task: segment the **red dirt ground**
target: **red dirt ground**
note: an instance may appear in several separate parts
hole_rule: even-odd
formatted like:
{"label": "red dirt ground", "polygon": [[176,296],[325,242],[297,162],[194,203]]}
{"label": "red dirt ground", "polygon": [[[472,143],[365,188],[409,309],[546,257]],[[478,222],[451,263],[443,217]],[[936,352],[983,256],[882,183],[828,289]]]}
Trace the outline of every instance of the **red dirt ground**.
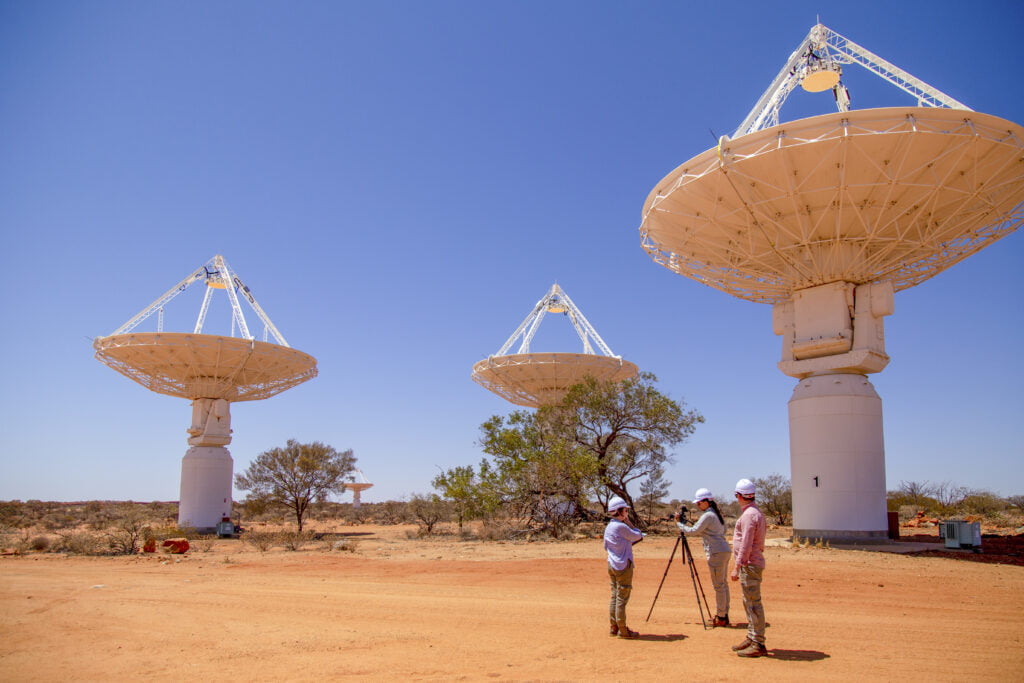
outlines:
{"label": "red dirt ground", "polygon": [[[703,629],[687,567],[674,561],[649,622],[645,621],[675,539],[652,536],[636,547],[637,565],[629,624],[643,635],[637,642],[607,637],[607,573],[599,538],[553,543],[486,543],[446,537],[411,541],[402,527],[341,527],[341,534],[360,541],[355,553],[331,552],[324,547],[298,552],[258,552],[236,540],[223,540],[180,556],[72,557],[44,554],[0,558],[0,675],[4,681],[215,680],[596,680],[894,680],[909,681],[1020,680],[1024,666],[1024,569],[1018,566],[856,550],[769,547],[764,590],[770,657],[757,660],[738,659],[729,648],[744,637],[744,629]],[[738,591],[733,583],[732,621],[744,621]],[[706,593],[711,591],[705,563],[697,560]]]}

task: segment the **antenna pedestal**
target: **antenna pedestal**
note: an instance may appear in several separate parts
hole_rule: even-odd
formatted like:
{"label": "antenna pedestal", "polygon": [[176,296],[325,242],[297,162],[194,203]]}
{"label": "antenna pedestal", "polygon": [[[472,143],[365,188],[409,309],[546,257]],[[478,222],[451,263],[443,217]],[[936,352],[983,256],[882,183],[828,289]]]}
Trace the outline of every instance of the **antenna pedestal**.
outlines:
{"label": "antenna pedestal", "polygon": [[882,402],[868,378],[861,374],[823,374],[802,379],[797,385],[789,402],[789,412],[794,536],[837,541],[883,542],[887,537],[885,462],[882,421]]}
{"label": "antenna pedestal", "polygon": [[190,447],[182,460],[178,527],[192,527],[203,533],[214,533],[218,524],[225,518],[231,518],[232,499],[233,461],[226,446],[231,441],[230,416],[230,403],[223,399],[200,398],[192,402],[193,414],[192,423],[188,430]]}

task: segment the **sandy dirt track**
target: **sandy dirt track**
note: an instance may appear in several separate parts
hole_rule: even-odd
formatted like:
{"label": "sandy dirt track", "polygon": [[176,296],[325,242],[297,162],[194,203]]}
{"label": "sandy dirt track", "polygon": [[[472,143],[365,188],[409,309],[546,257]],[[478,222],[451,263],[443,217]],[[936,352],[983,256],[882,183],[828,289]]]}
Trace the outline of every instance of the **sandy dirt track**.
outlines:
{"label": "sandy dirt track", "polygon": [[[628,617],[642,639],[627,641],[607,636],[607,577],[600,539],[553,543],[493,543],[406,539],[400,527],[346,527],[361,539],[356,553],[317,550],[260,553],[234,539],[218,541],[209,553],[101,558],[36,555],[0,558],[0,679],[7,681],[104,680],[321,680],[328,679],[501,680],[783,680],[1022,680],[1024,676],[1024,568],[853,550],[768,548],[764,591],[770,657],[757,660],[738,659],[729,648],[744,638],[743,628],[703,630],[687,568],[675,560],[649,622],[643,623],[675,541],[672,537],[649,538],[636,548],[637,572]],[[733,588],[732,619],[744,621],[738,588]],[[706,594],[714,603],[705,564],[698,559]]]}

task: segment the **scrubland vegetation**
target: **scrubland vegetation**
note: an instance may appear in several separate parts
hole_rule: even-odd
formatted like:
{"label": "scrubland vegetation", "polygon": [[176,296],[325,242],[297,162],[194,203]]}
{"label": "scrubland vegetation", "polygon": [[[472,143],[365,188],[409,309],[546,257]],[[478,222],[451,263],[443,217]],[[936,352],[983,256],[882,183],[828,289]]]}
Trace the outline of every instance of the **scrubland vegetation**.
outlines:
{"label": "scrubland vegetation", "polygon": [[[274,549],[289,551],[311,549],[349,553],[358,547],[358,536],[342,533],[357,531],[360,525],[416,525],[407,534],[415,539],[434,536],[486,541],[517,540],[564,540],[599,536],[605,524],[596,501],[590,510],[566,515],[554,526],[544,514],[516,514],[516,507],[488,515],[470,514],[463,505],[437,494],[412,495],[409,500],[365,503],[357,509],[348,503],[320,502],[310,506],[301,532],[287,510],[236,503],[236,521],[244,528],[238,542],[262,552]],[[177,527],[177,502],[86,501],[74,502],[16,501],[0,502],[0,545],[7,553],[60,553],[82,555],[113,555],[138,553],[148,539],[160,543],[167,538],[186,537],[194,552],[210,551],[216,537]],[[981,522],[986,533],[1024,533],[1024,496],[1002,497],[989,492],[926,482],[901,482],[899,488],[888,493],[889,511],[899,511],[901,523],[920,518],[957,518]],[[788,480],[778,474],[759,479],[764,495],[761,504],[774,525],[785,527],[791,519],[791,500]],[[666,518],[688,502],[645,500],[638,498],[638,509],[650,533],[675,534],[675,526]],[[739,513],[735,503],[720,505],[728,523]]]}

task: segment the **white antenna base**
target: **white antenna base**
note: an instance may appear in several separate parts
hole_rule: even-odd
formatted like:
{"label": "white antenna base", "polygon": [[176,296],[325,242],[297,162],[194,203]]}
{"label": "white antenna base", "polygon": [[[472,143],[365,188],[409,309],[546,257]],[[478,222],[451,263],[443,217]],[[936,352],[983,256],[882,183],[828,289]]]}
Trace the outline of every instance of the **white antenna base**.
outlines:
{"label": "white antenna base", "polygon": [[790,440],[793,512],[793,533],[795,537],[851,542],[885,542],[888,532],[886,499],[885,464],[881,399],[866,376],[858,374],[825,374],[804,379],[798,383],[789,402]]}
{"label": "white antenna base", "polygon": [[187,451],[182,460],[178,524],[180,528],[194,528],[201,533],[215,533],[218,524],[226,518],[231,519],[232,501],[233,461],[227,448],[220,446],[194,446]]}

